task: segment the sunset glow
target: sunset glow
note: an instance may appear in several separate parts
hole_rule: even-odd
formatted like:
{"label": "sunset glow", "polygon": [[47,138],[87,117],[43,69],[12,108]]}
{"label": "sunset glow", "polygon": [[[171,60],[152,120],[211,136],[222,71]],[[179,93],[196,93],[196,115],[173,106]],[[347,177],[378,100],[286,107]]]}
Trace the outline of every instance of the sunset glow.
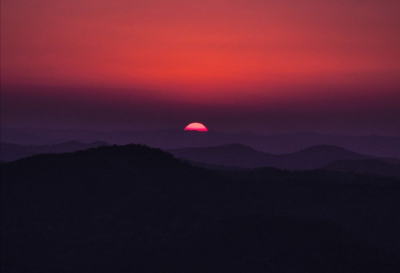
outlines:
{"label": "sunset glow", "polygon": [[[383,130],[393,133],[399,111],[394,102],[400,98],[400,36],[397,29],[400,24],[400,1],[324,1],[312,0],[298,1],[240,0],[236,1],[206,0],[202,1],[164,0],[129,1],[121,0],[75,0],[65,1],[43,0],[1,0],[1,79],[2,101],[2,122],[6,124],[24,124],[35,126],[59,125],[62,118],[72,127],[81,122],[99,127],[115,125],[119,119],[118,126],[148,126],[153,129],[166,123],[159,118],[170,114],[168,126],[179,128],[186,119],[200,119],[214,128],[241,130],[269,128],[273,130],[313,130],[324,126],[368,133]],[[369,114],[373,118],[374,130],[370,130]],[[232,116],[243,121],[238,128]]]}
{"label": "sunset glow", "polygon": [[66,84],[104,84],[118,86],[144,86],[156,88],[185,88],[202,86],[205,91],[223,86],[228,87],[262,86],[319,82],[337,82],[346,83],[346,77],[353,75],[357,81],[364,75],[374,81],[379,81],[382,74],[394,80],[394,73],[400,69],[398,51],[400,40],[396,26],[400,25],[399,12],[400,5],[398,1],[369,1],[361,7],[358,1],[346,1],[339,5],[333,2],[309,0],[300,2],[252,1],[188,1],[174,0],[165,2],[161,0],[140,1],[72,0],[67,2],[41,0],[39,5],[35,5],[29,0],[4,0],[2,5],[2,77],[7,83]]}

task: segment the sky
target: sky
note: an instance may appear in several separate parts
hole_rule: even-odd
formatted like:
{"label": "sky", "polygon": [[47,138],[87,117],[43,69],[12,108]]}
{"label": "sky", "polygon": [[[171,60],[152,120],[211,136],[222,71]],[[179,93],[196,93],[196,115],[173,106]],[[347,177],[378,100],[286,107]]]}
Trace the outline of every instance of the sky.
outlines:
{"label": "sky", "polygon": [[311,0],[298,1],[292,0],[271,1],[267,0],[205,0],[201,1],[181,0],[1,0],[1,126],[106,129],[146,129],[183,128],[191,122],[201,122],[211,130],[232,131],[252,131],[264,133],[306,131],[330,133],[400,135],[400,34],[400,2],[396,0],[349,0],[345,1]]}

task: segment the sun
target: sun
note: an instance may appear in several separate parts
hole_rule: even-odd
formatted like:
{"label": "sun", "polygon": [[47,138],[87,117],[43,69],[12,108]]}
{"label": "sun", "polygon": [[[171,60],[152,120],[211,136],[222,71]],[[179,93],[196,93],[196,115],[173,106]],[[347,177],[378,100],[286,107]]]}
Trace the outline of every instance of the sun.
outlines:
{"label": "sun", "polygon": [[189,124],[183,129],[186,131],[192,131],[207,132],[208,130],[202,123],[194,122]]}

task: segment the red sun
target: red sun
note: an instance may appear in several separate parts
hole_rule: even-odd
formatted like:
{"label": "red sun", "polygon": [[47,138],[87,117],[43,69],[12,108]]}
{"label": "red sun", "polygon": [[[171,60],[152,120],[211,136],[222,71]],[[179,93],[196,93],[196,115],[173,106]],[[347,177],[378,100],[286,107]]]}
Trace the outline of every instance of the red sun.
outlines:
{"label": "red sun", "polygon": [[192,131],[207,132],[208,130],[203,124],[196,122],[192,123],[190,123],[190,124],[186,126],[184,130],[187,131]]}

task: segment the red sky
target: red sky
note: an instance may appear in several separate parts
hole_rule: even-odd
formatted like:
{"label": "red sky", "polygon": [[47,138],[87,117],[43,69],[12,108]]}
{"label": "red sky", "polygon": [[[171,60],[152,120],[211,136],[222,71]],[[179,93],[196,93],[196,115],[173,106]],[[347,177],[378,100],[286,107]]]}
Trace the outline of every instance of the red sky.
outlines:
{"label": "red sky", "polygon": [[[174,111],[200,122],[199,117],[206,115],[201,111],[221,112],[222,120],[228,120],[231,114],[243,113],[251,119],[267,113],[280,116],[283,123],[288,123],[286,130],[295,129],[289,119],[307,112],[309,116],[325,113],[326,117],[339,116],[360,116],[370,113],[378,115],[375,127],[384,121],[384,116],[400,115],[392,101],[400,98],[400,15],[400,0],[332,1],[323,0],[285,1],[245,0],[224,1],[152,0],[129,1],[124,0],[1,0],[1,49],[2,119],[8,124],[24,119],[27,106],[35,114],[35,105],[24,106],[23,99],[33,95],[36,104],[55,104],[62,99],[70,108],[103,99],[102,105],[111,112],[120,107],[137,108],[138,102],[152,108],[156,107],[159,113]],[[312,121],[301,118],[299,128],[319,130],[318,126],[305,126]],[[393,129],[394,120],[381,132],[400,133]],[[157,124],[145,111],[140,114],[144,120]],[[269,126],[260,119],[253,126]],[[336,119],[332,131],[342,119]],[[69,127],[75,122],[71,116]],[[216,127],[225,128],[222,122]],[[37,121],[44,118],[37,114]],[[366,116],[363,123],[369,124]],[[343,126],[351,128],[351,123]],[[367,126],[362,131],[369,132]],[[170,121],[171,126],[178,124]]]}

